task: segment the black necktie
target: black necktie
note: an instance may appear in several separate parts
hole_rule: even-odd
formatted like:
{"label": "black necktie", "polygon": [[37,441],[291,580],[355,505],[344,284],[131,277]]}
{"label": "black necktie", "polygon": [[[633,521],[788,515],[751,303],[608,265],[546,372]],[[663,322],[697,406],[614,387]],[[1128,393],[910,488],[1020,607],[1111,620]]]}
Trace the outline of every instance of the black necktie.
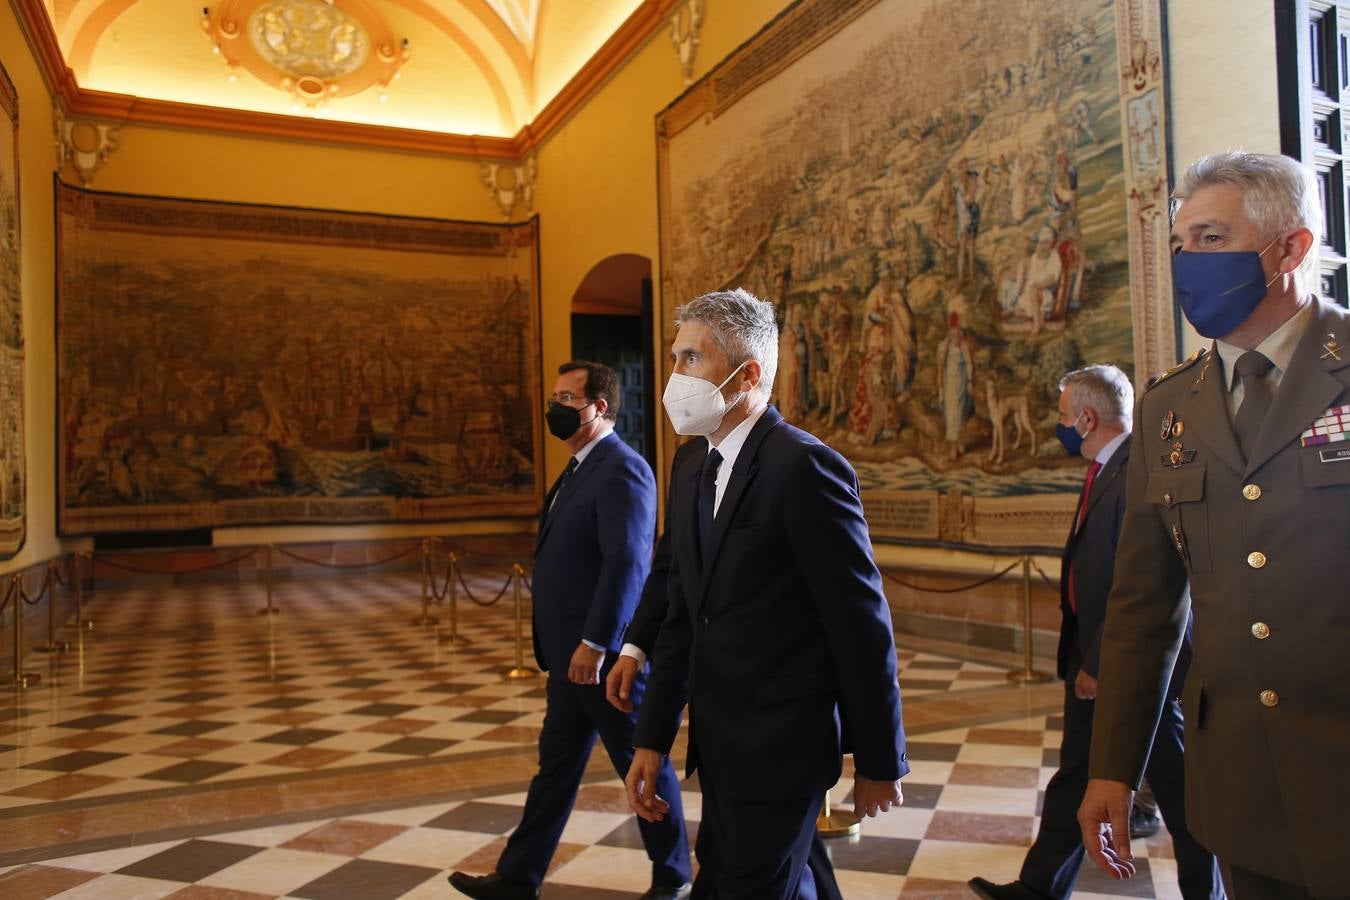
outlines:
{"label": "black necktie", "polygon": [[551,513],[552,509],[557,497],[565,483],[578,466],[578,460],[573,456],[569,461],[550,491],[545,503],[546,516]]}
{"label": "black necktie", "polygon": [[716,480],[722,457],[716,449],[712,448],[705,459],[700,475],[698,506],[698,516],[700,543],[703,561],[708,562],[712,549],[713,524],[716,499]]}
{"label": "black necktie", "polygon": [[1266,378],[1267,373],[1273,368],[1273,363],[1258,351],[1248,351],[1238,358],[1233,369],[1241,379],[1244,396],[1234,420],[1234,431],[1244,458],[1250,458],[1262,423],[1272,403],[1272,397]]}

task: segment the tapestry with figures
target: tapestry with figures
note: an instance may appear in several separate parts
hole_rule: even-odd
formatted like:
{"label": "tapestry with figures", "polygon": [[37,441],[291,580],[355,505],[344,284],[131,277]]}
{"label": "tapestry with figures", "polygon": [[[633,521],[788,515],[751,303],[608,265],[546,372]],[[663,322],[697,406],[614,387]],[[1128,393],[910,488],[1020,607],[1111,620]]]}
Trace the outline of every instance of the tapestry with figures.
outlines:
{"label": "tapestry with figures", "polygon": [[20,226],[18,144],[18,96],[8,73],[0,65],[0,560],[16,555],[24,543],[26,532],[26,480],[24,406],[24,353],[23,314],[20,275]]}

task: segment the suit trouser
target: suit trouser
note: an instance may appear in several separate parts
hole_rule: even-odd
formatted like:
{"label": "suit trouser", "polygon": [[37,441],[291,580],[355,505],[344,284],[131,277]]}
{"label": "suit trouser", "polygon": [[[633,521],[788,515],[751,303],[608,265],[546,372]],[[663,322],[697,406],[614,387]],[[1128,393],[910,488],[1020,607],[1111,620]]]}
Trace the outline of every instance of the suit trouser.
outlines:
{"label": "suit trouser", "polygon": [[[546,686],[547,708],[539,742],[540,769],[531,781],[520,825],[512,834],[498,862],[496,871],[510,880],[539,886],[543,881],[576,798],[598,733],[618,775],[625,778],[633,757],[632,741],[636,717],[612,707],[604,698],[604,678],[614,659],[610,653],[598,685],[577,685],[567,681],[564,673],[549,675]],[[660,822],[637,821],[652,867],[652,883],[679,885],[689,881],[692,874],[678,779],[668,759],[663,761],[655,791],[671,804],[667,816]],[[640,703],[646,679],[639,677],[631,690],[634,704]]]}
{"label": "suit trouser", "polygon": [[818,796],[760,802],[730,801],[701,768],[702,814],[695,847],[700,866],[690,900],[818,900],[839,895],[831,864],[815,829],[824,788]]}
{"label": "suit trouser", "polygon": [[[1067,668],[1065,686],[1064,728],[1058,770],[1046,787],[1040,828],[1023,864],[1018,880],[1056,899],[1070,896],[1085,856],[1077,813],[1086,789],[1094,702],[1075,697],[1074,684],[1079,667],[1075,661]],[[1215,858],[1191,836],[1184,820],[1183,721],[1178,703],[1170,699],[1165,705],[1145,772],[1173,841],[1178,870],[1179,887],[1185,900],[1220,900],[1224,895]]]}
{"label": "suit trouser", "polygon": [[1221,862],[1220,866],[1224,884],[1227,889],[1230,900],[1311,900],[1312,896],[1304,887],[1280,881],[1240,867],[1235,867]]}

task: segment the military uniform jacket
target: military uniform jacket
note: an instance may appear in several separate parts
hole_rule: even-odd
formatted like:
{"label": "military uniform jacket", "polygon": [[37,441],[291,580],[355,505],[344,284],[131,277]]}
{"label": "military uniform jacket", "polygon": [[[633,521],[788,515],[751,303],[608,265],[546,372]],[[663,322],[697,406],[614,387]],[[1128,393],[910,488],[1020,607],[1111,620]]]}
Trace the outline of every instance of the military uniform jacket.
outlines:
{"label": "military uniform jacket", "polygon": [[1308,887],[1315,896],[1345,896],[1347,839],[1342,818],[1350,807],[1350,440],[1313,444],[1300,437],[1331,408],[1350,405],[1350,313],[1318,300],[1247,461],[1243,459],[1227,412],[1223,368],[1214,351],[1197,355],[1144,392],[1136,407],[1125,516],[1101,647],[1100,684],[1093,730],[1091,776],[1138,785],[1187,618],[1185,590],[1189,577],[1194,621],[1194,659],[1181,696],[1186,725],[1187,819],[1194,836],[1226,862]]}

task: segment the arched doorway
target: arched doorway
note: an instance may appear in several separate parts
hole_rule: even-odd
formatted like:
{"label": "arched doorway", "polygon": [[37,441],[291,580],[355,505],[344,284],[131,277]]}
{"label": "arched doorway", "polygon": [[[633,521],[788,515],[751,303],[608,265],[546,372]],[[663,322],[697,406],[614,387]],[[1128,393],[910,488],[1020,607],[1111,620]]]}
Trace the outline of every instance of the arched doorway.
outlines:
{"label": "arched doorway", "polygon": [[650,258],[635,254],[617,254],[598,262],[583,278],[572,299],[572,357],[578,359],[590,359],[611,366],[619,376],[624,389],[615,429],[621,438],[642,455],[655,470],[657,464],[656,453],[655,376],[652,342],[652,266]]}

